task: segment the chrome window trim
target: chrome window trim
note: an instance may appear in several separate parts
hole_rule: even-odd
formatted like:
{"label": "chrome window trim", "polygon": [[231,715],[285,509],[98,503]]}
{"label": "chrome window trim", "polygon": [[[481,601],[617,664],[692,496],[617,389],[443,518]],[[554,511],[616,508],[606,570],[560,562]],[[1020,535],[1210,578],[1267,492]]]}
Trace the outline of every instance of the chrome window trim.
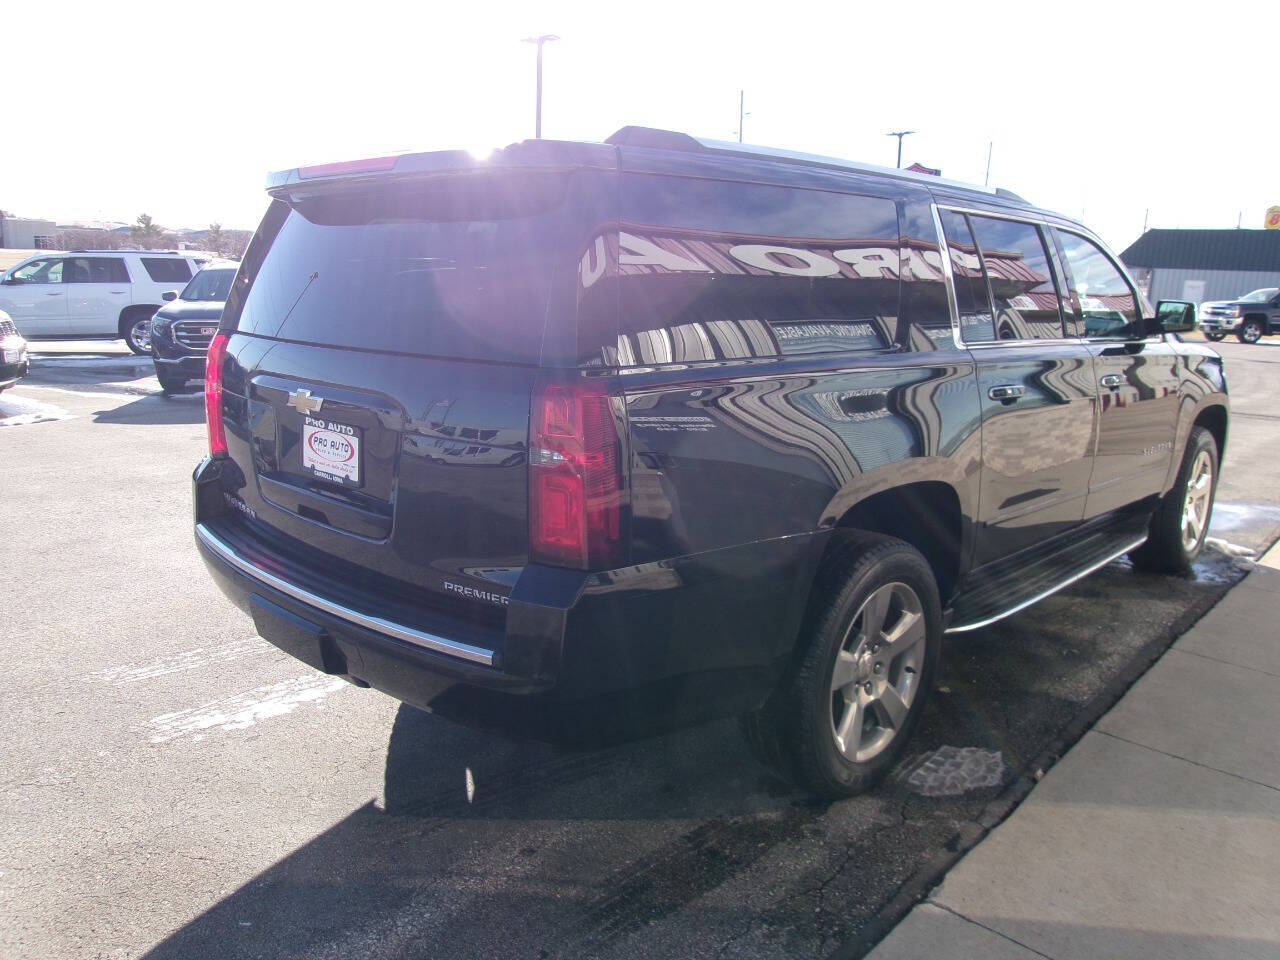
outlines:
{"label": "chrome window trim", "polygon": [[327,599],[288,582],[245,560],[203,524],[197,523],[195,529],[197,538],[223,561],[250,577],[299,601],[330,615],[361,627],[391,636],[416,646],[487,666],[493,666],[495,655],[491,650],[444,638],[378,617],[362,613]]}
{"label": "chrome window trim", "polygon": [[[939,212],[941,210],[974,216],[981,216],[1028,224],[1044,230],[1057,225],[1028,215],[1009,214],[980,209],[957,206],[947,203],[938,204],[934,203],[935,222],[941,238],[943,233]],[[1047,344],[1078,345],[1087,343],[1088,339],[1063,337],[1059,338],[983,341],[971,343],[964,341],[957,332],[957,342],[970,349],[989,348],[995,346],[1023,346],[1032,344],[1043,345]],[[1052,279],[1059,302],[1060,318],[1062,315],[1062,291],[1057,289],[1057,277]],[[947,274],[951,295],[954,301],[953,281],[949,269]],[[1052,255],[1046,249],[1046,255]],[[977,237],[972,238],[977,244]]]}
{"label": "chrome window trim", "polygon": [[962,339],[957,297],[955,292],[953,268],[949,249],[940,216],[938,203],[931,203],[930,207],[938,241],[941,258],[941,268],[947,293],[949,311],[954,342],[959,347],[965,346]]}

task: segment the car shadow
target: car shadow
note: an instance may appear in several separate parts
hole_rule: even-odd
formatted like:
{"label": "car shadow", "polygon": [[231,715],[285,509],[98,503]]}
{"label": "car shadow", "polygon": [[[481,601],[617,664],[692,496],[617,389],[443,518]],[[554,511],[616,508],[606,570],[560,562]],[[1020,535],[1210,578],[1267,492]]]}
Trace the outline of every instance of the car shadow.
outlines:
{"label": "car shadow", "polygon": [[196,424],[204,422],[204,411],[202,389],[198,385],[183,392],[166,395],[159,392],[140,396],[136,399],[121,406],[94,412],[93,417],[95,423],[116,424]]}
{"label": "car shadow", "polygon": [[751,756],[733,721],[718,721],[670,734],[593,749],[571,749],[477,730],[401,705],[390,732],[384,771],[384,803],[365,803],[245,883],[144,954],[150,960],[317,956],[470,957],[712,956],[727,943],[743,941],[741,955],[817,956],[844,944],[848,955],[860,955],[1015,803],[1168,644],[1217,601],[1228,586],[1211,581],[1148,577],[1118,562],[1026,614],[948,641],[936,689],[909,750],[889,777],[870,793],[834,805],[813,801],[772,775]]}

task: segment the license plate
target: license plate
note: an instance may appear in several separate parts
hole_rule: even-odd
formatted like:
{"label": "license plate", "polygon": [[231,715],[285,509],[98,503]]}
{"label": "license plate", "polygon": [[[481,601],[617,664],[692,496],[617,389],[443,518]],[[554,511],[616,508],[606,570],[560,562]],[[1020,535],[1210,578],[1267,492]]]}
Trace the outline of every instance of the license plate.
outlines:
{"label": "license plate", "polygon": [[7,364],[16,364],[20,362],[21,356],[20,350],[16,349],[5,349],[3,352],[4,362]]}
{"label": "license plate", "polygon": [[217,334],[218,330],[218,326],[205,326],[200,328],[199,335],[206,336],[213,336]]}
{"label": "license plate", "polygon": [[358,428],[339,423],[306,416],[303,427],[302,462],[305,469],[322,478],[353,486],[360,485],[360,432]]}

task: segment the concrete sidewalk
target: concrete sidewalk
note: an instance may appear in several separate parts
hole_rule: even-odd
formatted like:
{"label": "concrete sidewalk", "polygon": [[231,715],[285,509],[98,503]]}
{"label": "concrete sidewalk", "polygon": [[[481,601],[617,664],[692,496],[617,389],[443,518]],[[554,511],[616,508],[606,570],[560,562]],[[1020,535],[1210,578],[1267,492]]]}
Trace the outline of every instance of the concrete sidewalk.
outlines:
{"label": "concrete sidewalk", "polygon": [[1146,673],[1116,706],[1055,765],[1014,813],[948,873],[943,883],[869,955],[876,960],[955,958],[1094,960],[1101,958],[1280,958],[1280,548],[1276,549]]}

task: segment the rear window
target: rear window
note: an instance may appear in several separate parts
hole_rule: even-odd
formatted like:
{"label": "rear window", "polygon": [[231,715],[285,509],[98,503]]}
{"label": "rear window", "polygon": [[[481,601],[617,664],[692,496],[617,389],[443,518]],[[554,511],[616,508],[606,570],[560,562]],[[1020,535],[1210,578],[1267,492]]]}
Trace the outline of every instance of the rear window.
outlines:
{"label": "rear window", "polygon": [[523,363],[538,363],[567,179],[565,174],[502,174],[351,189],[294,201],[255,274],[237,324],[240,331],[281,339],[345,347]]}
{"label": "rear window", "polygon": [[191,279],[192,275],[190,267],[187,261],[181,258],[154,258],[142,257],[141,262],[152,281],[160,283],[180,283],[184,284]]}

